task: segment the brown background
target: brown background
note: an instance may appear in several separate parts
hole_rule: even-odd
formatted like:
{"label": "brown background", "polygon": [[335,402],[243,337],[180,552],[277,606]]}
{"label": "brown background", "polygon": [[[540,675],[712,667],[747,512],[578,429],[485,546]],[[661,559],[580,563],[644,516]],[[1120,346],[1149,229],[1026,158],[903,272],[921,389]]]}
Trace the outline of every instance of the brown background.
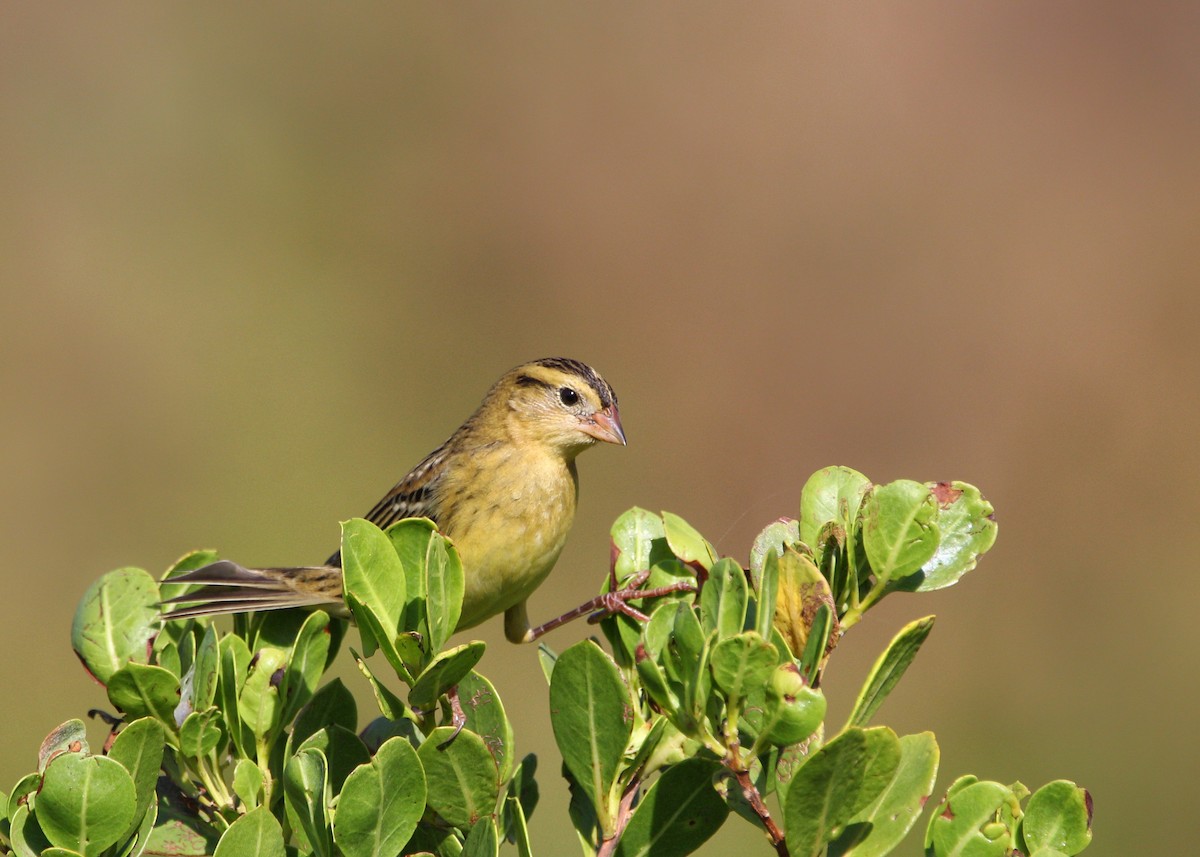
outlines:
{"label": "brown background", "polygon": [[[878,650],[903,621],[936,611],[939,626],[880,719],[902,731],[936,730],[944,753],[938,792],[959,772],[1036,785],[1063,775],[1089,786],[1097,802],[1095,854],[1175,853],[1194,828],[1197,464],[1200,13],[1192,4],[1066,2],[626,5],[545,3],[446,6],[156,5],[6,7],[0,19],[0,312],[0,544],[3,548],[1,789],[35,765],[38,739],[57,724],[105,701],[71,656],[67,632],[77,598],[99,573],[130,563],[158,572],[185,549],[212,546],[246,563],[310,563],[336,545],[338,519],[364,512],[388,485],[459,423],[498,373],[528,358],[565,353],[594,363],[619,391],[630,447],[592,451],[582,460],[583,502],[572,543],[531,611],[544,618],[591,596],[605,568],[610,521],[631,504],[679,512],[736,557],[770,518],[796,512],[799,487],[815,468],[844,462],[876,478],[962,479],[981,485],[1002,522],[998,547],[959,587],[930,596],[896,596],[847,639],[828,677],[836,724]],[[539,854],[574,854],[534,649],[507,646],[492,622],[484,664],[517,721],[519,750],[540,753],[544,799],[531,824]],[[734,818],[710,855],[757,836]],[[587,631],[576,627],[550,638],[560,650]]]}

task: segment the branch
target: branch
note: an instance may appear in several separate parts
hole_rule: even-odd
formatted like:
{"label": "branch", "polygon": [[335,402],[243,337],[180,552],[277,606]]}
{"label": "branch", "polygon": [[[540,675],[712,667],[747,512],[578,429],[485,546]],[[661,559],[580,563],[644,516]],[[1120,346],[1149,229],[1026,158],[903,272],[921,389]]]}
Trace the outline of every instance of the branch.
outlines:
{"label": "branch", "polygon": [[724,761],[726,766],[735,776],[745,798],[763,824],[767,834],[779,857],[790,857],[785,838],[784,832],[779,829],[772,818],[759,792],[751,781],[747,771],[738,769],[731,763],[731,759],[727,757]]}
{"label": "branch", "polygon": [[612,837],[603,840],[597,853],[596,857],[612,857],[615,853],[622,834],[632,814],[634,800],[640,788],[641,779],[635,775],[623,793],[619,806],[614,832]]}

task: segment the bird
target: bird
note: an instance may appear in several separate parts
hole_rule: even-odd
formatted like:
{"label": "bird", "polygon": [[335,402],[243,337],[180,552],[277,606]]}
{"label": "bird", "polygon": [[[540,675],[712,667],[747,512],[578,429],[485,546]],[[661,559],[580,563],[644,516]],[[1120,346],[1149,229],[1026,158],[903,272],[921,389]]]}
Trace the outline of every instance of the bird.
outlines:
{"label": "bird", "polygon": [[[526,600],[551,572],[564,546],[575,517],[578,495],[577,455],[599,443],[627,445],[614,390],[592,367],[573,358],[551,357],[524,363],[504,374],[488,391],[477,410],[445,441],[395,484],[364,517],[382,529],[404,518],[427,517],[456,546],[464,569],[465,589],[458,631],[465,630],[503,612],[505,637],[515,643],[530,642],[565,617],[533,629],[528,619]],[[340,550],[320,566],[248,569],[225,559],[163,582],[204,585],[199,589],[162,602],[166,605],[183,605],[164,615],[168,619],[294,607],[320,607],[340,616],[349,616],[343,600]]]}

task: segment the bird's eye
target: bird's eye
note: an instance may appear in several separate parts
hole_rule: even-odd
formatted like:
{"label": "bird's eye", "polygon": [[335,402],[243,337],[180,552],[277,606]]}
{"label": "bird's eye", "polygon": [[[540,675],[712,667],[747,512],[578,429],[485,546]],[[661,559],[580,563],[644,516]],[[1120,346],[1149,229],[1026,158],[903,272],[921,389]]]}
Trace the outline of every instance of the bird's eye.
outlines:
{"label": "bird's eye", "polygon": [[578,403],[579,399],[579,395],[576,391],[569,387],[563,387],[559,388],[559,397],[562,403],[567,406],[572,406]]}

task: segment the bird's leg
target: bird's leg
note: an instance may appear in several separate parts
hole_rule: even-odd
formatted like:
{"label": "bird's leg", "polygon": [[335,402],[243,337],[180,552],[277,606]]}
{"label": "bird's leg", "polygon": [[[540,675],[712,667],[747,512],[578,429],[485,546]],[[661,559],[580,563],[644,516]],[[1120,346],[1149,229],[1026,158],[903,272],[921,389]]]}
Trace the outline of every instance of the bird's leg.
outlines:
{"label": "bird's leg", "polygon": [[672,584],[651,589],[640,589],[651,573],[649,569],[639,572],[629,579],[626,587],[618,588],[614,573],[610,571],[610,591],[597,596],[589,601],[535,628],[529,626],[524,601],[505,612],[505,636],[512,642],[533,642],[546,633],[589,613],[589,623],[596,623],[606,616],[620,613],[642,622],[650,621],[648,615],[629,605],[629,601],[661,597],[672,593],[697,590],[695,584],[689,581],[678,581]]}
{"label": "bird's leg", "polygon": [[451,723],[454,727],[453,733],[444,741],[437,745],[437,749],[443,751],[453,743],[465,726],[466,720],[465,714],[462,708],[457,685],[453,685],[446,693],[451,707]]}

